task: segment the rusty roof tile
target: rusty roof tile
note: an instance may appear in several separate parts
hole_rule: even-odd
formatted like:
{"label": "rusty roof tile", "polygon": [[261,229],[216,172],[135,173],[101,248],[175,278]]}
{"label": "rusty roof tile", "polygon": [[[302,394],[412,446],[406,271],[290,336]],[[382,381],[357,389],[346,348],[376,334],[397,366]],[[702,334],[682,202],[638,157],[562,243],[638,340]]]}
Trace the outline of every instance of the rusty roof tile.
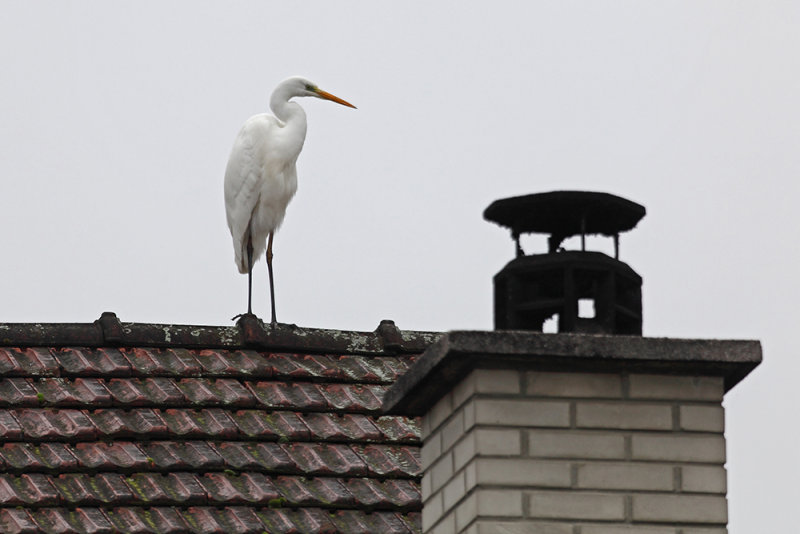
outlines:
{"label": "rusty roof tile", "polygon": [[32,516],[35,520],[38,526],[37,532],[42,532],[64,534],[109,534],[115,531],[108,517],[100,508],[79,508],[72,510],[61,508],[43,508],[32,512]]}
{"label": "rusty roof tile", "polygon": [[324,357],[316,358],[310,355],[304,354],[288,354],[269,354],[267,359],[269,363],[274,369],[275,375],[288,378],[300,378],[323,377],[326,372],[330,372],[331,367]]}
{"label": "rusty roof tile", "polygon": [[43,378],[32,383],[36,387],[39,402],[49,405],[68,406],[106,406],[111,404],[111,394],[104,385],[103,380],[94,378],[78,378],[74,380],[69,380],[62,378]]}
{"label": "rusty roof tile", "polygon": [[2,508],[0,511],[0,531],[9,534],[35,534],[40,532],[38,526],[26,509],[19,508]]}
{"label": "rusty roof tile", "polygon": [[231,414],[242,435],[247,438],[271,441],[306,441],[310,439],[311,433],[308,427],[298,413],[288,412],[274,412],[270,413],[260,410],[241,410]]}
{"label": "rusty roof tile", "polygon": [[382,482],[376,479],[355,477],[345,478],[278,475],[274,478],[257,472],[234,473],[225,471],[200,474],[185,472],[156,473],[150,472],[133,473],[127,476],[119,473],[103,473],[88,475],[84,473],[46,474],[0,475],[0,505],[8,507],[25,505],[46,506],[66,505],[87,507],[113,505],[159,505],[182,506],[207,504],[216,506],[235,505],[274,506],[324,506],[330,508],[357,508],[396,510],[418,510],[421,506],[418,485],[407,479],[389,479]]}
{"label": "rusty roof tile", "polygon": [[[151,505],[167,504],[176,505],[205,504],[208,495],[195,474],[183,472],[171,472],[162,474],[156,473],[135,473],[125,478],[125,482],[132,492],[133,502]],[[119,499],[116,503],[127,504],[126,499]]]}
{"label": "rusty roof tile", "polygon": [[150,468],[154,468],[166,470],[212,470],[222,468],[225,464],[222,458],[215,450],[213,444],[202,441],[184,441],[180,442],[164,441],[138,443],[139,447],[145,456]]}
{"label": "rusty roof tile", "polygon": [[274,368],[268,364],[267,359],[256,351],[246,350],[238,351],[200,350],[193,352],[194,357],[202,366],[205,374],[227,376],[271,377],[274,373]]}
{"label": "rusty roof tile", "polygon": [[207,493],[209,501],[216,504],[248,504],[265,505],[281,496],[271,479],[260,473],[244,473],[240,475],[225,473],[207,473],[198,479],[205,489]]}
{"label": "rusty roof tile", "polygon": [[333,534],[338,532],[333,524],[329,521],[328,512],[315,508],[286,509],[282,508],[273,508],[269,509],[261,509],[255,512],[264,525],[266,532],[277,534],[319,533],[324,534]]}
{"label": "rusty roof tile", "polygon": [[62,500],[85,506],[96,500],[105,504],[117,504],[130,502],[134,502],[134,494],[130,485],[126,483],[124,475],[117,473],[102,473],[91,477],[81,473],[77,474],[60,475],[63,477],[72,477],[74,484],[85,485],[92,496],[84,500],[76,498],[75,494],[70,495],[63,493],[67,486],[60,485],[55,480],[54,483],[62,494]]}
{"label": "rusty roof tile", "polygon": [[420,532],[419,514],[378,511],[368,513],[358,510],[343,510],[331,511],[318,508],[256,508],[248,506],[211,507],[207,506],[171,507],[157,506],[153,507],[121,506],[110,509],[87,507],[79,507],[72,510],[56,507],[27,510],[15,508],[0,508],[0,528],[10,534],[29,534],[42,532],[103,534],[113,532],[140,533],[192,533],[282,534],[314,533],[335,534],[411,534]]}
{"label": "rusty roof tile", "polygon": [[278,473],[294,473],[298,471],[296,465],[280,444],[267,442],[223,442],[210,445],[222,459],[227,468],[242,470],[266,470]]}
{"label": "rusty roof tile", "polygon": [[378,383],[391,384],[406,370],[412,361],[412,357],[408,355],[396,356],[382,356],[378,357],[358,355],[312,355],[281,353],[269,354],[267,362],[274,367],[275,376],[286,379],[304,379],[330,381]]}
{"label": "rusty roof tile", "polygon": [[27,504],[46,505],[53,505],[58,504],[60,496],[49,480],[48,476],[41,474],[24,474],[20,476],[5,474],[0,474],[0,506],[15,506]]}
{"label": "rusty roof tile", "polygon": [[93,478],[82,474],[71,473],[73,474],[63,474],[56,477],[48,477],[48,482],[54,486],[59,495],[59,500],[58,504],[79,504],[89,506],[96,506],[107,502],[111,502],[112,496],[104,496],[101,492],[96,489]]}
{"label": "rusty roof tile", "polygon": [[57,508],[46,508],[33,511],[32,515],[40,528],[40,532],[46,532],[49,534],[83,534],[78,530],[72,526],[68,520],[68,513],[66,510]]}
{"label": "rusty roof tile", "polygon": [[109,515],[115,527],[122,532],[135,533],[182,534],[190,531],[189,527],[183,519],[179,509],[168,507],[117,507]]}
{"label": "rusty roof tile", "polygon": [[353,442],[380,441],[385,435],[374,425],[369,417],[361,414],[350,414],[338,415],[323,413],[300,414],[301,419],[309,429],[314,440],[341,442]]}
{"label": "rusty roof tile", "polygon": [[404,534],[420,532],[418,514],[404,514],[381,512],[370,513],[366,514],[360,511],[342,510],[329,515],[330,519],[339,532],[350,534],[371,534],[375,533],[388,534]]}
{"label": "rusty roof tile", "polygon": [[353,450],[363,459],[372,474],[384,477],[414,477],[421,476],[421,467],[418,447],[404,446],[394,446],[379,444],[370,444],[368,445],[352,445]]}
{"label": "rusty roof tile", "polygon": [[19,423],[10,410],[0,410],[0,441],[17,441],[21,439],[23,435],[23,430]]}
{"label": "rusty roof tile", "polygon": [[184,437],[208,437],[216,439],[227,439],[239,436],[239,430],[234,421],[225,410],[212,408],[197,410],[187,410],[169,409],[164,412],[163,416],[172,434]]}
{"label": "rusty roof tile", "polygon": [[178,387],[173,379],[162,377],[149,377],[141,381],[142,391],[149,401],[160,406],[176,406],[186,403],[186,397]]}
{"label": "rusty roof tile", "polygon": [[53,351],[53,356],[64,373],[76,375],[105,376],[130,376],[130,364],[118,349],[110,348],[88,349],[63,348]]}
{"label": "rusty roof tile", "polygon": [[249,388],[245,388],[242,383],[234,379],[205,379],[185,378],[175,383],[190,403],[198,405],[221,405],[233,407],[249,407],[255,405],[255,399]]}
{"label": "rusty roof tile", "polygon": [[189,508],[184,515],[188,514],[195,514],[197,510],[203,510],[208,512],[202,516],[210,523],[214,521],[224,534],[236,534],[263,533],[265,528],[252,507],[240,506],[232,506],[234,507],[216,508],[201,508],[197,507]]}
{"label": "rusty roof tile", "polygon": [[327,408],[326,400],[320,392],[317,385],[309,382],[294,382],[290,383],[284,382],[269,381],[269,382],[248,383],[247,386],[261,404],[270,408],[288,408],[300,411],[320,411]]}
{"label": "rusty roof tile", "polygon": [[267,362],[273,368],[275,376],[287,378],[308,378],[316,375],[311,372],[309,366],[300,365],[304,355],[298,354],[271,353],[267,355]]}
{"label": "rusty roof tile", "polygon": [[194,351],[183,348],[168,348],[166,349],[152,349],[151,353],[154,358],[161,361],[164,366],[170,370],[171,374],[179,376],[201,376],[203,371],[203,366],[194,356]]}
{"label": "rusty roof tile", "polygon": [[79,461],[71,451],[68,445],[61,443],[43,443],[36,445],[29,443],[17,443],[5,443],[0,450],[0,457],[4,466],[4,470],[29,472],[42,471],[62,471],[74,469],[78,466]]}
{"label": "rusty roof tile", "polygon": [[293,462],[296,471],[313,475],[332,475],[365,476],[368,472],[367,465],[348,445],[317,443],[291,443],[282,445],[282,449],[286,452]]}
{"label": "rusty roof tile", "polygon": [[142,406],[146,405],[169,406],[185,404],[186,398],[172,379],[161,377],[151,377],[143,379],[112,379],[108,381],[107,387],[113,396],[115,403],[130,406]]}
{"label": "rusty roof tile", "polygon": [[33,406],[37,405],[41,402],[37,396],[37,390],[33,387],[31,378],[7,378],[5,379],[0,379],[0,405],[24,405]]}
{"label": "rusty roof tile", "polygon": [[129,363],[133,374],[144,376],[161,376],[169,373],[169,369],[158,360],[153,357],[150,350],[146,348],[137,348],[121,349],[122,354]]}
{"label": "rusty roof tile", "polygon": [[274,481],[281,494],[291,506],[312,506],[322,504],[331,507],[353,507],[356,503],[354,496],[348,491],[340,479],[317,477],[305,478],[286,476],[277,476]]}
{"label": "rusty roof tile", "polygon": [[413,355],[399,355],[390,357],[358,356],[342,356],[340,363],[346,370],[350,369],[350,362],[357,362],[364,370],[359,376],[359,381],[369,382],[378,381],[388,384],[394,383],[398,377],[403,375],[413,361]]}
{"label": "rusty roof tile", "polygon": [[360,503],[370,508],[396,509],[407,510],[421,510],[421,499],[419,487],[411,481],[402,479],[390,479],[382,482],[372,478],[348,478],[345,482],[347,488]]}
{"label": "rusty roof tile", "polygon": [[319,386],[321,391],[328,403],[329,409],[337,411],[359,412],[366,413],[376,413],[380,410],[382,401],[381,400],[386,390],[386,386],[376,385],[372,385],[328,384]]}
{"label": "rusty roof tile", "polygon": [[182,516],[193,534],[226,534],[231,531],[229,530],[217,520],[217,516],[213,513],[213,509],[206,507],[198,507],[194,506],[182,511]]}
{"label": "rusty roof tile", "polygon": [[130,442],[91,442],[75,444],[71,449],[72,454],[78,459],[82,468],[86,468],[98,471],[126,469],[138,469],[147,468],[149,463],[145,455],[138,446]]}
{"label": "rusty roof tile", "polygon": [[203,367],[188,349],[167,349],[134,348],[120,350],[136,374],[148,376],[202,376]]}
{"label": "rusty roof tile", "polygon": [[158,438],[168,435],[168,428],[161,411],[147,408],[138,408],[129,410],[113,409],[100,409],[87,414],[103,438],[139,437]]}
{"label": "rusty roof tile", "polygon": [[[123,379],[113,378],[107,382],[107,387],[113,397],[115,404],[131,406],[143,406],[150,405],[152,402],[143,387],[143,381],[140,379]],[[174,386],[171,382],[166,379],[160,378],[150,378],[146,380],[158,380]],[[181,402],[185,402],[185,399],[180,392],[176,392]],[[158,389],[163,392],[163,387]]]}
{"label": "rusty roof tile", "polygon": [[401,416],[383,416],[375,419],[374,422],[381,430],[386,437],[387,441],[391,441],[401,443],[409,443],[418,444],[420,440],[420,434],[421,430],[419,418],[412,418]]}
{"label": "rusty roof tile", "polygon": [[49,440],[66,439],[85,440],[94,439],[97,434],[96,428],[83,411],[71,409],[22,409],[13,411],[23,430],[26,438],[36,440]]}
{"label": "rusty roof tile", "polygon": [[77,508],[68,515],[71,524],[77,528],[79,532],[90,534],[109,534],[116,531],[105,512],[97,508]]}
{"label": "rusty roof tile", "polygon": [[59,370],[58,365],[49,350],[44,348],[21,348],[10,347],[6,348],[0,348],[0,376],[4,376],[8,377],[17,376],[35,377],[42,376],[56,376]]}

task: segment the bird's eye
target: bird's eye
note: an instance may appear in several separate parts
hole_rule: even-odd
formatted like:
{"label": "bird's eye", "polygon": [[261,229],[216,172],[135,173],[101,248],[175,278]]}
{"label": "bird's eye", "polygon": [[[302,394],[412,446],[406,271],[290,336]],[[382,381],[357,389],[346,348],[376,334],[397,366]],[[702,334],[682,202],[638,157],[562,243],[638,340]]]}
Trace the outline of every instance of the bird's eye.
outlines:
{"label": "bird's eye", "polygon": [[310,84],[306,84],[305,89],[309,91],[314,91],[315,89],[315,87],[314,86]]}

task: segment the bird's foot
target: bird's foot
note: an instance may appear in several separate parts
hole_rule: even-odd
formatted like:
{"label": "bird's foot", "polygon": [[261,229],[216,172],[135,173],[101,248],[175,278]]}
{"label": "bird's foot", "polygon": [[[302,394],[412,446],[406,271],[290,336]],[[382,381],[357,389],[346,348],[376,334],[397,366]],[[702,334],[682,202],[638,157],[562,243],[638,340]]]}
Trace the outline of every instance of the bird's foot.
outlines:
{"label": "bird's foot", "polygon": [[254,313],[249,312],[245,313],[238,314],[231,318],[232,321],[236,321],[242,318],[247,317],[252,317],[257,318]]}

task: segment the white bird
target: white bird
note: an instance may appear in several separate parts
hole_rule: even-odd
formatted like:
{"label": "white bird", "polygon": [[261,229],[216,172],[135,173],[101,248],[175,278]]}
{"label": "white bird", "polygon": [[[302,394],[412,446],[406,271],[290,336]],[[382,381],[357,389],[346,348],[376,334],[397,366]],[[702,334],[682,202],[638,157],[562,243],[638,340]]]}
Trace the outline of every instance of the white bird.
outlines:
{"label": "white bird", "polygon": [[227,221],[233,240],[236,264],[240,273],[248,273],[248,314],[252,314],[252,268],[255,261],[266,251],[270,288],[272,325],[276,325],[276,320],[272,262],[272,249],[273,235],[284,219],[285,211],[297,188],[296,161],[302,149],[306,135],[307,123],[305,112],[299,104],[289,101],[294,97],[317,97],[355,108],[352,104],[320,89],[313,83],[301,77],[291,77],[280,83],[271,94],[270,107],[275,116],[265,113],[252,116],[246,121],[236,137],[226,169],[224,187]]}

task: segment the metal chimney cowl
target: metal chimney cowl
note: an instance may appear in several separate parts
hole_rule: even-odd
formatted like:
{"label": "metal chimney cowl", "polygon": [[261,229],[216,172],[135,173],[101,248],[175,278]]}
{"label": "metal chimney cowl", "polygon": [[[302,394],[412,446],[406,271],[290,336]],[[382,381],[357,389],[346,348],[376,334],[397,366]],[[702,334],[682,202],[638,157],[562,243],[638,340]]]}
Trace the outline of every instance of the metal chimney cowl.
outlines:
{"label": "metal chimney cowl", "polygon": [[[620,197],[606,193],[575,191],[554,191],[496,200],[484,212],[484,218],[510,229],[516,244],[517,257],[506,265],[494,278],[495,310],[495,330],[528,330],[541,332],[546,319],[557,316],[557,332],[633,335],[642,335],[642,278],[629,266],[619,260],[619,234],[634,228],[647,212],[643,206]],[[518,240],[525,233],[550,233],[547,253],[525,255]],[[615,258],[603,253],[585,250],[585,235],[603,234],[614,239]],[[575,235],[581,235],[581,250],[565,250],[560,246],[564,240]]]}

